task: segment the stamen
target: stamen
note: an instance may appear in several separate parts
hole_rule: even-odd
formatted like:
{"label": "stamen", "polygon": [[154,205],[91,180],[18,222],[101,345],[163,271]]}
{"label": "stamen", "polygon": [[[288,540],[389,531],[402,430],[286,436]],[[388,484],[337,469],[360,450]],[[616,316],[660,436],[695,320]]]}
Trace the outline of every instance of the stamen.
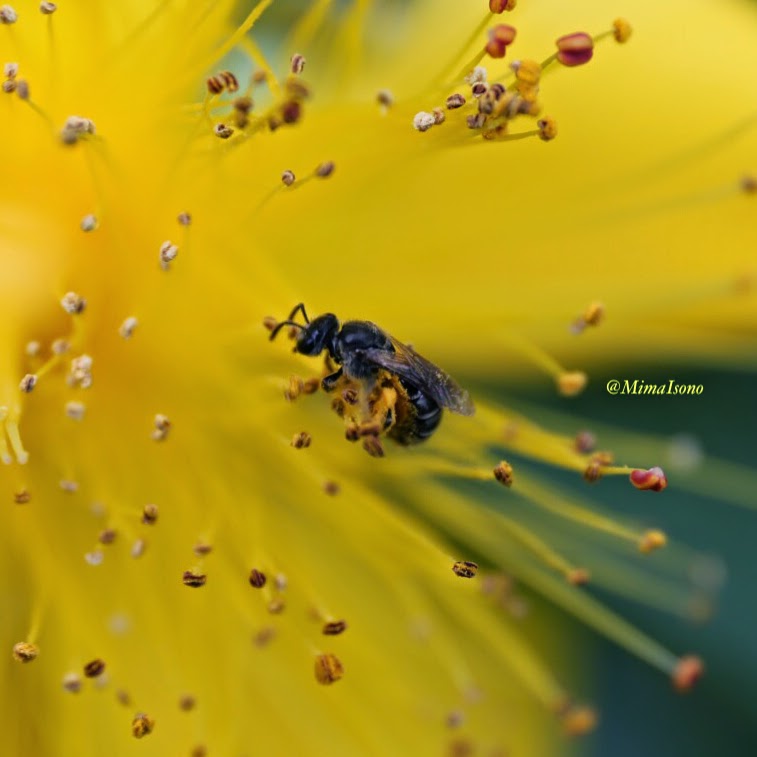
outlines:
{"label": "stamen", "polygon": [[151,438],[155,441],[163,441],[167,438],[172,425],[170,420],[166,415],[158,413],[154,418],[154,429],[151,433]]}
{"label": "stamen", "polygon": [[189,694],[185,694],[180,697],[179,702],[179,707],[182,711],[187,712],[192,711],[196,706],[196,699],[193,695]]}
{"label": "stamen", "polygon": [[101,676],[105,672],[106,665],[105,661],[99,658],[97,658],[84,665],[83,670],[85,677],[94,678]]}
{"label": "stamen", "polygon": [[267,579],[266,575],[261,571],[255,568],[251,570],[248,581],[253,588],[260,589],[266,585]]}
{"label": "stamen", "polygon": [[463,578],[474,578],[477,574],[479,565],[477,563],[469,561],[458,561],[453,564],[452,569],[456,576]]}
{"label": "stamen", "polygon": [[294,172],[288,169],[283,172],[281,177],[282,183],[286,186],[291,186],[295,182],[296,178]]}
{"label": "stamen", "polygon": [[36,659],[39,654],[39,648],[35,644],[28,642],[18,642],[13,647],[13,656],[16,661],[26,664]]}
{"label": "stamen", "polygon": [[0,23],[8,25],[13,24],[17,21],[17,14],[13,7],[9,5],[4,5],[0,7]]}
{"label": "stamen", "polygon": [[90,232],[96,230],[98,227],[98,220],[95,215],[89,214],[84,216],[81,220],[80,225],[81,230],[85,232]]}
{"label": "stamen", "polygon": [[158,519],[159,513],[158,505],[150,503],[143,506],[141,522],[146,525],[155,525]]}
{"label": "stamen", "polygon": [[585,64],[589,62],[593,56],[594,39],[585,32],[576,32],[561,37],[555,42],[558,49],[556,56],[557,61],[568,67],[572,67]]}
{"label": "stamen", "polygon": [[296,53],[291,57],[290,64],[290,69],[293,74],[297,75],[301,74],[304,70],[306,59],[302,54]]}
{"label": "stamen", "polygon": [[179,224],[186,227],[191,225],[192,219],[191,214],[185,211],[180,213],[177,217],[177,220]]}
{"label": "stamen", "polygon": [[301,449],[309,447],[311,443],[312,439],[311,435],[304,431],[294,434],[290,445],[296,449]]}
{"label": "stamen", "polygon": [[51,15],[56,11],[57,7],[56,3],[52,2],[44,1],[40,3],[40,12],[44,15]]}
{"label": "stamen", "polygon": [[26,374],[22,379],[19,385],[19,388],[22,393],[31,393],[35,387],[37,383],[37,376],[33,374]]}
{"label": "stamen", "polygon": [[631,482],[637,489],[658,492],[663,491],[667,486],[667,478],[664,472],[660,467],[657,466],[646,470],[633,470],[630,475]]}
{"label": "stamen", "polygon": [[185,570],[182,576],[182,581],[186,587],[199,588],[205,585],[207,578],[206,574],[204,574],[190,570]]}
{"label": "stamen", "polygon": [[179,252],[178,246],[172,243],[171,240],[166,240],[161,245],[159,251],[159,260],[161,268],[165,271],[170,270],[171,263],[175,260]]}
{"label": "stamen", "polygon": [[81,690],[82,682],[81,678],[76,672],[70,672],[65,674],[62,680],[62,686],[65,691],[75,694]]}
{"label": "stamen", "polygon": [[325,623],[322,629],[322,633],[325,635],[341,635],[347,628],[347,622],[344,620],[339,620],[335,621],[330,621]]}
{"label": "stamen", "polygon": [[153,731],[155,724],[154,718],[144,713],[138,713],[132,721],[132,733],[135,738],[141,738],[149,734]]}
{"label": "stamen", "polygon": [[138,324],[138,318],[129,315],[122,323],[119,328],[119,335],[124,339],[130,339],[133,335],[134,331]]}
{"label": "stamen", "polygon": [[61,299],[61,305],[66,312],[73,315],[80,314],[86,309],[86,300],[79,295],[73,292],[67,292]]}
{"label": "stamen", "polygon": [[344,674],[344,669],[340,660],[333,654],[328,653],[318,655],[315,660],[314,670],[316,679],[320,684],[327,685],[331,684],[341,679]]}
{"label": "stamen", "polygon": [[671,678],[674,686],[679,692],[684,693],[690,691],[704,673],[704,664],[700,657],[694,656],[684,656],[678,660],[672,672]]}

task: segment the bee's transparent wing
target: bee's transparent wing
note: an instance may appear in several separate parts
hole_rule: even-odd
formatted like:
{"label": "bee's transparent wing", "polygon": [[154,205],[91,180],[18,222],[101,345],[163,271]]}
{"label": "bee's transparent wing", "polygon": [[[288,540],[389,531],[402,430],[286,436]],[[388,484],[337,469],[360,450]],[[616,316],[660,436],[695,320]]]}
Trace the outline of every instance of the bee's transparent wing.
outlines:
{"label": "bee's transparent wing", "polygon": [[395,352],[378,349],[366,349],[365,356],[368,360],[405,380],[428,394],[441,406],[459,414],[469,416],[474,414],[475,407],[467,391],[463,390],[447,373],[417,353],[413,348],[398,341],[391,337]]}

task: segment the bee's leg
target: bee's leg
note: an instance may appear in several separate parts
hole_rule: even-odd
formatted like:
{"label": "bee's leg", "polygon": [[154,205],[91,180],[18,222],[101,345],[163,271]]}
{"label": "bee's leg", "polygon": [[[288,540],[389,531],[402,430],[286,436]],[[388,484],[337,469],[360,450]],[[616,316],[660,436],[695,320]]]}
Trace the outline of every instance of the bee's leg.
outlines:
{"label": "bee's leg", "polygon": [[343,372],[342,366],[339,369],[323,378],[321,384],[322,387],[325,392],[331,392],[335,388],[336,384],[342,376]]}

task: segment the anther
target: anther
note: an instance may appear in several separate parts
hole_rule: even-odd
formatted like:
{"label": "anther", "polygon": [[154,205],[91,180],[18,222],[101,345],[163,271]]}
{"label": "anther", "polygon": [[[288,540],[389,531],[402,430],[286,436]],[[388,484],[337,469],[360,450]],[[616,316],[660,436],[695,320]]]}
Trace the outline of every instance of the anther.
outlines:
{"label": "anther", "polygon": [[596,437],[589,430],[581,430],[576,435],[574,442],[574,447],[577,452],[584,454],[591,452],[596,447]]}
{"label": "anther", "polygon": [[84,665],[83,671],[85,676],[89,678],[95,678],[100,676],[105,671],[106,663],[101,658],[97,658]]}
{"label": "anther", "polygon": [[66,312],[73,315],[76,314],[80,314],[86,309],[86,300],[79,295],[73,292],[67,292],[60,301],[61,305]]}
{"label": "anther", "polygon": [[561,716],[562,727],[566,734],[570,736],[581,736],[594,730],[598,722],[598,716],[595,710],[586,706],[570,706]]}
{"label": "anther", "polygon": [[335,165],[333,161],[327,161],[318,165],[314,171],[314,175],[319,178],[325,178],[330,177],[333,173],[335,169]]}
{"label": "anther", "polygon": [[501,461],[493,470],[493,474],[496,480],[505,486],[510,487],[513,482],[513,467],[506,461]]}
{"label": "anther", "polygon": [[16,661],[23,663],[28,663],[36,659],[39,653],[39,649],[35,644],[28,642],[18,642],[13,647],[13,656]]}
{"label": "anther", "polygon": [[204,542],[199,542],[194,545],[193,549],[193,553],[198,557],[203,557],[209,555],[212,551],[212,545]]}
{"label": "anther", "polygon": [[458,561],[453,564],[452,569],[455,574],[459,577],[469,579],[475,577],[478,571],[478,564],[470,561]]}
{"label": "anther", "polygon": [[630,37],[632,32],[632,28],[630,24],[626,19],[618,18],[612,23],[613,35],[616,41],[620,43],[626,43]]}
{"label": "anther", "polygon": [[514,40],[516,36],[516,29],[510,25],[500,24],[490,29],[488,33],[488,41],[485,49],[487,54],[491,57],[496,59],[505,57],[506,49]]}
{"label": "anther", "polygon": [[576,372],[563,372],[557,377],[556,381],[559,393],[563,396],[571,397],[580,394],[587,384],[588,378],[584,372],[574,371]]}
{"label": "anther", "polygon": [[80,676],[74,672],[70,672],[65,674],[62,680],[62,686],[64,690],[70,693],[77,693],[81,690],[82,682]]}
{"label": "anther", "polygon": [[556,57],[559,62],[564,65],[570,67],[581,65],[589,62],[593,56],[593,39],[589,34],[582,32],[577,32],[560,37],[556,42],[558,51]]}
{"label": "anther", "polygon": [[740,183],[740,187],[742,191],[746,194],[753,194],[757,193],[757,177],[749,175],[742,176]]}
{"label": "anther", "polygon": [[191,570],[185,570],[182,576],[182,580],[185,586],[196,588],[204,586],[207,579],[207,575]]}
{"label": "anther", "polygon": [[369,435],[364,438],[362,444],[363,449],[372,457],[381,458],[385,456],[385,451],[380,438],[376,435]]}
{"label": "anther", "polygon": [[86,563],[91,566],[95,567],[101,565],[104,560],[104,554],[101,549],[97,549],[90,552],[85,553],[84,558]]}
{"label": "anther", "polygon": [[267,581],[266,575],[261,571],[255,568],[253,568],[250,573],[249,578],[249,582],[252,587],[259,589],[264,587]]}
{"label": "anther", "polygon": [[290,445],[296,449],[300,449],[309,447],[311,443],[312,439],[311,435],[304,431],[294,434]]}
{"label": "anther", "polygon": [[302,106],[297,100],[291,100],[284,104],[281,109],[281,117],[284,124],[296,124],[300,119],[302,112]]}
{"label": "anther", "polygon": [[216,136],[224,140],[230,138],[234,132],[233,128],[221,123],[215,125],[213,131]]}
{"label": "anther", "polygon": [[63,338],[59,338],[54,340],[51,344],[51,350],[53,354],[59,356],[65,354],[69,351],[70,347],[69,342]]}
{"label": "anther", "polygon": [[394,103],[394,97],[391,91],[387,89],[382,89],[377,92],[376,99],[377,103],[383,108],[387,109],[391,107]]}
{"label": "anther", "polygon": [[437,107],[432,109],[432,114],[434,117],[434,121],[435,125],[439,125],[445,121],[445,116],[444,112],[442,108]]}
{"label": "anther", "polygon": [[80,137],[84,137],[88,135],[94,135],[96,131],[94,122],[89,119],[77,116],[68,117],[60,134],[62,142],[67,145],[73,145],[77,143]]}
{"label": "anther", "polygon": [[298,75],[302,73],[304,69],[306,61],[305,57],[302,54],[296,53],[291,57],[290,66],[291,72],[296,75]]}
{"label": "anther", "polygon": [[0,9],[0,23],[5,24],[14,24],[17,20],[17,14],[13,7],[9,5],[3,5]]}
{"label": "anther", "polygon": [[340,620],[336,621],[330,621],[325,623],[322,629],[322,634],[333,636],[342,634],[347,628],[347,622],[344,620]]}
{"label": "anther", "polygon": [[254,645],[259,648],[262,648],[266,646],[272,641],[276,634],[276,629],[270,626],[266,626],[256,632],[252,640]]}
{"label": "anther", "polygon": [[168,417],[163,414],[157,413],[154,418],[154,429],[151,433],[151,438],[156,441],[164,441],[167,437],[172,425]]}
{"label": "anther", "polygon": [[30,492],[26,489],[21,489],[14,492],[13,498],[15,504],[21,505],[28,504],[31,500],[31,496]]}
{"label": "anther", "polygon": [[72,359],[71,363],[70,372],[67,378],[67,382],[72,386],[77,386],[83,389],[89,388],[92,384],[92,369],[93,359],[88,355],[84,354],[76,358]]}
{"label": "anther", "polygon": [[330,480],[323,483],[323,492],[329,496],[336,496],[340,491],[340,486],[336,481]]}
{"label": "anther", "polygon": [[170,269],[170,265],[176,258],[179,252],[179,248],[169,240],[165,240],[161,245],[159,249],[159,260],[162,269],[166,271]]}
{"label": "anther", "polygon": [[18,73],[19,68],[19,64],[15,62],[9,62],[4,64],[4,76],[9,79],[15,79]]}
{"label": "anther", "polygon": [[159,514],[159,507],[155,504],[150,503],[143,506],[141,522],[146,525],[153,525],[157,522]]}
{"label": "anther", "polygon": [[40,341],[34,340],[30,340],[26,345],[24,350],[26,355],[31,358],[38,357],[41,347]]}
{"label": "anther", "polygon": [[80,223],[80,227],[82,231],[87,232],[95,231],[98,227],[98,220],[95,215],[91,214],[87,214],[81,219]]}
{"label": "anther", "polygon": [[267,607],[268,613],[276,615],[281,614],[285,609],[286,605],[285,600],[281,597],[275,597],[268,603]]}
{"label": "anther", "polygon": [[15,79],[9,78],[2,82],[2,91],[7,94],[11,94],[16,91],[17,83]]}
{"label": "anther", "polygon": [[451,110],[459,108],[465,105],[466,99],[462,94],[458,93],[454,93],[448,97],[445,104],[447,108]]}
{"label": "anther", "polygon": [[430,129],[435,123],[435,118],[433,114],[421,110],[420,112],[416,113],[413,119],[413,127],[420,132],[424,132]]}
{"label": "anther", "polygon": [[42,14],[49,15],[55,12],[57,8],[56,3],[44,1],[40,3],[40,11]]}
{"label": "anther", "polygon": [[340,660],[333,654],[327,653],[316,656],[314,668],[316,681],[321,684],[326,685],[331,684],[341,679],[344,673],[344,669]]}
{"label": "anther", "polygon": [[180,697],[179,702],[179,708],[183,711],[188,712],[194,709],[196,705],[196,699],[193,695],[189,694],[185,694]]}
{"label": "anther", "polygon": [[688,655],[679,659],[678,663],[672,673],[672,682],[677,691],[684,693],[690,691],[704,673],[704,664],[700,657]]}
{"label": "anther", "polygon": [[488,78],[488,73],[486,68],[482,66],[475,66],[471,72],[464,77],[464,81],[472,87],[478,83],[486,83]]}
{"label": "anther", "polygon": [[648,530],[642,535],[638,545],[640,552],[647,554],[657,549],[664,547],[667,543],[667,538],[663,531],[657,530]]}
{"label": "anther", "polygon": [[537,121],[537,126],[539,130],[539,138],[545,141],[550,141],[557,136],[557,125],[555,120],[551,116],[547,116]]}
{"label": "anther", "polygon": [[130,707],[132,703],[131,697],[127,691],[123,689],[118,688],[115,693],[116,699],[120,705],[126,707]]}
{"label": "anther", "polygon": [[512,11],[516,6],[518,0],[489,0],[489,9],[492,14],[500,14],[506,11]]}
{"label": "anther", "polygon": [[471,92],[474,97],[479,98],[486,94],[488,90],[488,85],[484,82],[477,82],[471,86]]}
{"label": "anther", "polygon": [[153,731],[155,723],[154,719],[145,713],[138,713],[134,718],[132,722],[132,733],[135,738],[141,738],[149,734]]}
{"label": "anther", "polygon": [[477,129],[481,129],[484,125],[486,121],[486,118],[485,114],[480,113],[466,117],[468,118],[466,120],[467,127],[474,130]]}
{"label": "anther", "polygon": [[178,223],[183,226],[190,226],[192,221],[192,215],[188,212],[185,211],[180,213],[177,217]]}
{"label": "anther", "polygon": [[284,390],[284,396],[287,401],[293,401],[297,399],[302,391],[304,386],[304,382],[302,378],[295,375],[291,375],[289,381],[288,387]]}
{"label": "anther", "polygon": [[583,478],[589,483],[596,483],[602,476],[601,464],[596,459],[592,459],[583,472]]}
{"label": "anther", "polygon": [[19,385],[20,391],[24,393],[28,393],[32,392],[37,383],[37,376],[33,374],[26,374],[22,379]]}
{"label": "anther", "polygon": [[589,583],[590,575],[589,571],[583,568],[573,568],[567,572],[566,577],[569,583],[575,586],[581,586]]}
{"label": "anther", "polygon": [[295,182],[296,178],[294,172],[288,169],[283,171],[281,177],[282,183],[286,186],[291,186]]}
{"label": "anther", "polygon": [[131,316],[125,319],[119,327],[118,333],[123,339],[127,339],[131,338],[138,324],[138,318]]}
{"label": "anther", "polygon": [[664,490],[667,486],[667,478],[663,470],[660,467],[656,466],[646,470],[634,470],[630,475],[630,482],[638,489],[659,492]]}

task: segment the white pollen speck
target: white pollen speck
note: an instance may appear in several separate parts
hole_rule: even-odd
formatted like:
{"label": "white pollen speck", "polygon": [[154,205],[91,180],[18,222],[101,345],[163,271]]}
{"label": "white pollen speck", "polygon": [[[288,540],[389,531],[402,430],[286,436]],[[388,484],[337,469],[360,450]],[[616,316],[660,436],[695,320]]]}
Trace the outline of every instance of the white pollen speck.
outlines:
{"label": "white pollen speck", "polygon": [[138,324],[138,318],[131,316],[125,319],[119,328],[119,334],[123,339],[127,339],[131,338]]}
{"label": "white pollen speck", "polygon": [[74,481],[64,479],[59,482],[60,489],[66,492],[70,493],[74,493],[78,491],[78,483]]}
{"label": "white pollen speck", "polygon": [[19,68],[19,64],[15,62],[9,62],[4,64],[4,75],[8,78],[14,78],[17,76]]}
{"label": "white pollen speck", "polygon": [[144,539],[136,539],[132,545],[130,552],[132,558],[138,558],[143,555],[147,545]]}
{"label": "white pollen speck", "polygon": [[178,255],[179,248],[168,239],[161,244],[159,252],[159,257],[161,268],[164,270],[169,270],[171,262],[175,260]]}
{"label": "white pollen speck", "polygon": [[436,120],[433,114],[424,111],[420,111],[413,117],[413,127],[420,132],[424,132],[431,128],[436,122]]}
{"label": "white pollen speck", "polygon": [[73,420],[79,421],[84,418],[86,410],[84,403],[77,401],[68,401],[65,406],[65,413],[67,417]]}
{"label": "white pollen speck", "polygon": [[76,314],[80,314],[86,309],[86,300],[81,296],[74,292],[68,292],[61,298],[61,305],[66,312],[73,315]]}
{"label": "white pollen speck", "polygon": [[87,214],[81,219],[80,226],[83,232],[90,232],[96,230],[98,227],[98,220],[95,215],[91,214]]}
{"label": "white pollen speck", "polygon": [[41,346],[40,342],[36,340],[32,340],[27,343],[25,348],[25,352],[28,357],[36,357],[39,353]]}
{"label": "white pollen speck", "polygon": [[85,553],[84,558],[86,562],[90,565],[94,566],[98,566],[102,564],[104,557],[103,551],[99,550],[89,552]]}

